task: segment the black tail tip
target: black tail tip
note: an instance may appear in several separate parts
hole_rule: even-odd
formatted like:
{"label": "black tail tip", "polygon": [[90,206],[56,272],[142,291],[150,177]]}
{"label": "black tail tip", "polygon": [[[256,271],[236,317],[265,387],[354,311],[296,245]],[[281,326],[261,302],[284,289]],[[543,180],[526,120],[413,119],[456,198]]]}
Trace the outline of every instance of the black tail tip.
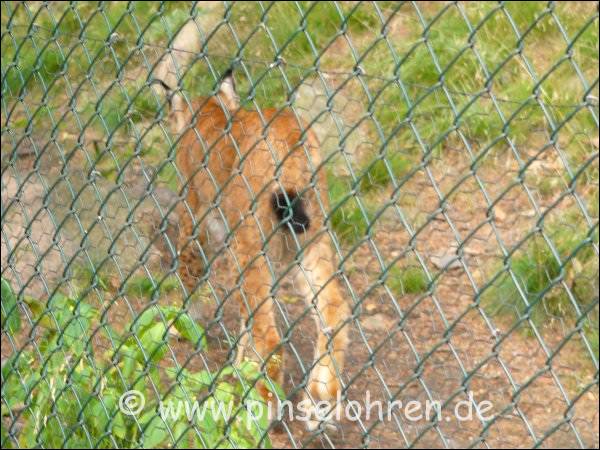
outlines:
{"label": "black tail tip", "polygon": [[231,77],[233,77],[233,67],[229,67],[223,74],[221,77],[222,80]]}
{"label": "black tail tip", "polygon": [[298,195],[290,191],[272,194],[272,207],[282,228],[289,230],[290,228],[296,233],[302,233],[307,231],[310,226],[310,220],[305,210],[303,201]]}

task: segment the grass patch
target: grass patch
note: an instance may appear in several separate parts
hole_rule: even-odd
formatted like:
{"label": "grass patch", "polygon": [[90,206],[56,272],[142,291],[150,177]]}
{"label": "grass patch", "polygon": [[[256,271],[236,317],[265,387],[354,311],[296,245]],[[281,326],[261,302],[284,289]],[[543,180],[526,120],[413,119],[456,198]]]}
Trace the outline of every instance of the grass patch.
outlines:
{"label": "grass patch", "polygon": [[367,202],[363,201],[364,213],[361,208],[356,193],[351,195],[353,181],[347,177],[338,177],[329,172],[328,177],[328,182],[330,202],[330,214],[328,219],[333,229],[340,240],[348,244],[353,244],[358,242],[362,238],[366,236],[373,219],[373,213],[371,209],[366,206]]}
{"label": "grass patch", "polygon": [[[168,113],[161,99],[156,96],[150,88],[145,87],[141,84],[131,84],[126,88],[115,86],[105,92],[97,101],[88,103],[83,109],[78,112],[80,116],[94,120],[95,126],[103,131],[108,136],[121,131],[132,135],[130,127],[140,124],[147,124],[158,116],[162,110],[165,117]],[[141,125],[138,130],[144,126]]]}
{"label": "grass patch", "polygon": [[599,332],[598,309],[596,308],[595,314],[595,319],[590,319],[585,321],[583,327],[584,332],[588,340],[590,347],[592,351],[598,360],[600,347]]}
{"label": "grass patch", "polygon": [[179,177],[174,163],[161,164],[158,174],[158,179],[159,183],[167,186],[171,191],[175,192],[179,192]]}
{"label": "grass patch", "polygon": [[[351,73],[358,62],[366,75],[361,81],[370,93],[366,95],[360,87],[353,95],[368,108],[389,143],[423,147],[422,151],[442,150],[445,141],[458,139],[456,128],[475,145],[489,143],[505,133],[517,144],[527,145],[531,130],[547,128],[548,116],[556,123],[569,122],[561,131],[570,154],[584,146],[569,137],[597,131],[593,115],[586,107],[571,118],[574,108],[541,108],[537,100],[555,104],[580,104],[586,89],[579,78],[581,73],[591,86],[598,73],[598,20],[594,5],[550,5],[534,2],[498,4],[490,3],[442,4],[363,3],[297,2],[252,3],[236,2],[227,7],[227,17],[237,37],[233,40],[228,26],[222,26],[208,43],[209,63],[200,57],[184,81],[185,88],[195,96],[211,93],[218,77],[238,57],[245,63],[235,75],[242,100],[249,107],[283,106],[302,79],[313,74],[316,68]],[[202,16],[213,14],[209,7],[188,4],[146,2],[102,4],[85,2],[68,4],[3,4],[3,25],[11,30],[2,39],[3,96],[10,100],[24,87],[40,95],[53,81],[58,83],[47,100],[48,109],[65,103],[63,68],[72,87],[84,86],[77,94],[86,100],[88,92],[100,117],[94,118],[94,126],[106,133],[128,133],[131,124],[151,121],[160,106],[147,92],[134,93],[152,68],[153,53],[143,45],[139,50],[136,44],[165,45],[192,13]],[[122,88],[110,83],[121,77],[127,92],[111,92]],[[568,51],[580,74],[569,61],[562,61]],[[271,63],[279,58],[288,64],[272,67]],[[364,182],[362,188],[379,185],[376,176],[374,183]],[[378,39],[386,22],[386,40]],[[36,27],[26,33],[33,16]],[[535,73],[525,69],[524,57]],[[96,96],[109,88],[111,95]],[[81,123],[90,117],[82,112]],[[352,51],[343,36],[351,40]],[[597,95],[597,87],[589,93]]]}
{"label": "grass patch", "polygon": [[[572,327],[581,321],[585,333],[594,347],[594,352],[598,355],[598,257],[594,248],[598,243],[598,230],[593,233],[591,242],[587,241],[587,233],[576,233],[564,228],[548,232],[557,255],[542,236],[532,236],[510,259],[508,263],[513,276],[506,272],[485,292],[483,299],[484,308],[492,315],[505,315],[516,321],[523,321],[530,318],[536,327],[542,327],[553,322],[560,321]],[[570,298],[574,299],[583,316],[578,316]]]}
{"label": "grass patch", "polygon": [[404,155],[395,153],[372,159],[359,170],[358,180],[356,182],[349,176],[336,176],[332,172],[328,172],[328,183],[330,203],[330,222],[334,230],[342,241],[349,244],[355,243],[367,235],[374,222],[378,206],[381,202],[379,191],[393,181],[397,181],[407,174],[413,162]]}
{"label": "grass patch", "polygon": [[3,61],[7,61],[6,72],[3,66],[3,80],[6,88],[12,95],[16,96],[26,87],[38,83],[38,84],[47,85],[55,78],[60,71],[65,61],[63,55],[55,49],[48,47],[37,49],[35,47],[25,45],[17,52],[7,50],[6,56],[3,50]]}
{"label": "grass patch", "polygon": [[426,274],[422,268],[414,265],[410,265],[406,267],[400,267],[395,265],[389,269],[386,283],[393,293],[399,296],[407,294],[419,294],[427,292],[429,286],[429,282]]}
{"label": "grass patch", "polygon": [[407,174],[411,166],[412,162],[403,155],[396,153],[380,158],[376,158],[370,162],[359,176],[361,180],[359,184],[362,191],[368,192],[385,186],[389,184],[394,180],[398,181],[402,177]]}
{"label": "grass patch", "polygon": [[[425,144],[424,150],[429,151],[448,140],[456,139],[455,127],[474,144],[490,143],[505,132],[518,145],[528,145],[532,130],[547,128],[549,118],[557,123],[568,118],[568,126],[561,132],[565,137],[596,129],[592,114],[586,112],[570,117],[575,107],[551,106],[541,107],[539,101],[554,105],[576,105],[581,103],[585,89],[572,65],[560,61],[568,51],[572,51],[579,69],[588,76],[591,83],[597,77],[598,51],[598,19],[591,5],[576,12],[563,5],[556,5],[553,13],[562,26],[569,29],[573,47],[569,49],[555,18],[548,13],[546,4],[527,2],[517,6],[509,3],[503,6],[489,3],[416,5],[401,11],[410,16],[419,8],[424,23],[417,19],[409,21],[402,26],[403,37],[399,39],[390,38],[397,54],[395,59],[386,47],[374,49],[363,61],[366,72],[397,81],[390,83],[369,81],[369,89],[377,94],[374,116],[386,134],[405,144]],[[525,70],[523,63],[525,57],[535,73]],[[519,44],[523,46],[522,57],[514,55]],[[401,125],[409,119],[415,128]],[[570,143],[570,152],[575,152],[578,145]],[[575,34],[584,30],[576,39]]]}

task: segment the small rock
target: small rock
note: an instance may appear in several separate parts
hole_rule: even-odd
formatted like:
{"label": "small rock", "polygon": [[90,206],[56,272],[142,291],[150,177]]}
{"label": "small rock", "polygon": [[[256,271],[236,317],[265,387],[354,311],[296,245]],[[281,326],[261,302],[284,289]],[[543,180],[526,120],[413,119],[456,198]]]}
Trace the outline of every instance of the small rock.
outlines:
{"label": "small rock", "polygon": [[361,323],[365,330],[370,331],[384,331],[389,330],[389,319],[385,315],[381,314],[374,314],[376,315],[367,316],[362,319]]}
{"label": "small rock", "polygon": [[431,256],[430,259],[433,264],[437,268],[441,270],[450,270],[463,268],[461,262],[457,259],[457,255],[454,253],[447,253],[441,257],[435,256]]}
{"label": "small rock", "polygon": [[494,212],[494,216],[497,220],[501,221],[505,221],[507,217],[507,215],[505,211],[501,208],[499,206],[495,206],[493,210]]}

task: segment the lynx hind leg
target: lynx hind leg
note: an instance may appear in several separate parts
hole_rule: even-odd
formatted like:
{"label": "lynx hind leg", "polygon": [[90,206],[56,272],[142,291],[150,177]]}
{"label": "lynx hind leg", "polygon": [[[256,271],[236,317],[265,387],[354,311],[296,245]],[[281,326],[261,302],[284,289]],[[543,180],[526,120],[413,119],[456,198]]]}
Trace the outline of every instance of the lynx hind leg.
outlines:
{"label": "lynx hind leg", "polygon": [[[237,266],[240,270],[239,277],[239,288],[236,293],[240,306],[241,320],[240,339],[238,345],[236,362],[241,363],[244,358],[257,362],[262,372],[275,382],[282,384],[283,353],[280,343],[280,337],[276,324],[273,300],[271,296],[272,280],[269,268],[264,256],[255,257],[260,253],[260,241],[255,235],[251,237],[242,231],[236,238],[236,243],[232,247]],[[260,382],[257,386],[259,392],[266,401],[270,401],[273,397],[264,382]],[[253,235],[256,233],[247,233]]]}
{"label": "lynx hind leg", "polygon": [[204,269],[203,256],[200,249],[201,241],[199,238],[201,235],[197,230],[194,219],[187,208],[182,205],[178,207],[179,223],[179,231],[177,241],[177,249],[179,262],[178,271],[180,277],[187,291],[188,295],[194,292],[204,273]]}
{"label": "lynx hind leg", "polygon": [[[308,404],[311,415],[307,425],[310,430],[314,430],[323,423],[327,423],[332,418],[337,407],[342,387],[340,376],[343,370],[346,350],[348,343],[348,322],[350,315],[350,309],[342,294],[342,290],[335,273],[335,259],[333,250],[327,239],[324,237],[309,245],[296,276],[296,281],[308,305],[312,307],[318,334],[314,357],[314,364],[309,376],[308,386],[304,402]],[[317,407],[328,403],[328,408]]]}

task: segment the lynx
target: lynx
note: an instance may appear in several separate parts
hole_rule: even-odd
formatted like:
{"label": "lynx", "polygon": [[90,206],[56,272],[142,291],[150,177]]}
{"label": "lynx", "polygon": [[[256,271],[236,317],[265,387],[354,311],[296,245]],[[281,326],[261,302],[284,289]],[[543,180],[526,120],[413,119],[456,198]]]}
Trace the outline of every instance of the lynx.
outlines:
{"label": "lynx", "polygon": [[[294,284],[313,311],[319,335],[315,345],[314,364],[308,379],[306,394],[312,405],[325,400],[333,407],[341,388],[339,376],[343,369],[348,337],[349,308],[336,275],[336,260],[326,219],[328,208],[328,187],[317,138],[289,109],[264,109],[259,112],[241,108],[231,70],[224,75],[214,96],[188,102],[179,91],[176,74],[189,67],[192,58],[200,49],[200,35],[196,23],[190,20],[173,39],[172,51],[164,56],[154,71],[155,86],[170,100],[169,118],[173,131],[179,138],[176,153],[176,164],[184,181],[181,187],[187,198],[181,209],[178,241],[179,273],[187,289],[194,290],[205,272],[203,256],[225,251],[230,252],[237,277],[236,297],[240,307],[242,330],[237,356],[238,363],[245,357],[257,361],[272,380],[281,383],[283,362],[282,347],[275,320],[272,285],[281,270],[295,263]],[[264,399],[271,397],[267,388],[263,382],[257,386]]]}

